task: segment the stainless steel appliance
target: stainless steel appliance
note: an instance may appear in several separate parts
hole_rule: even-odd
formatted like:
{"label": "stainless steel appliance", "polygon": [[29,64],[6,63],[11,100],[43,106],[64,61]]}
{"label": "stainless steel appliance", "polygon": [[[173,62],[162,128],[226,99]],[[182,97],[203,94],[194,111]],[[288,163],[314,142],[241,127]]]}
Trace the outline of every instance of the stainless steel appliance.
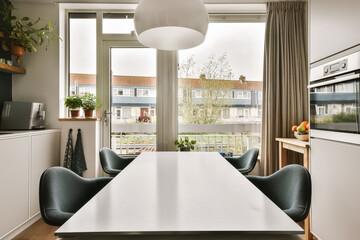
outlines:
{"label": "stainless steel appliance", "polygon": [[8,101],[4,103],[1,118],[0,129],[5,130],[19,130],[40,129],[45,129],[45,107],[43,103],[23,102],[8,102]]}
{"label": "stainless steel appliance", "polygon": [[360,144],[360,56],[360,51],[355,53],[348,55],[311,69],[309,90],[310,89],[310,130],[311,137],[318,137],[333,140],[346,142]]}

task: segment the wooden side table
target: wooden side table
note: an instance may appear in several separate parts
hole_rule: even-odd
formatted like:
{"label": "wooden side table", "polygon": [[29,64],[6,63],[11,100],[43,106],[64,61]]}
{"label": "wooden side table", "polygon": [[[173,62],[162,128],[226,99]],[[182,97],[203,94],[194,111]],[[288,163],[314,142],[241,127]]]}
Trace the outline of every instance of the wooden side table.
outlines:
{"label": "wooden side table", "polygon": [[[285,166],[287,165],[287,157],[286,150],[289,150],[304,154],[303,155],[303,165],[308,171],[309,169],[309,146],[310,146],[308,141],[302,141],[295,138],[275,138],[277,139],[275,140],[279,142],[279,167],[280,169]],[[309,240],[313,239],[313,237],[310,231],[310,213],[307,218],[304,221],[305,240]]]}

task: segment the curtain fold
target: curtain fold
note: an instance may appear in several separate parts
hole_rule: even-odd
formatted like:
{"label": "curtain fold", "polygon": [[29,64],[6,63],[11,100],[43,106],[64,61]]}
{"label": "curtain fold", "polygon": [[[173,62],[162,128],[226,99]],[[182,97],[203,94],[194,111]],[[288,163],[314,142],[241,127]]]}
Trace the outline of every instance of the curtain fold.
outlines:
{"label": "curtain fold", "polygon": [[[294,2],[267,2],[267,19],[265,36],[264,59],[263,86],[263,109],[262,116],[263,120],[262,135],[262,151],[261,155],[264,162],[264,170],[265,175],[271,174],[279,168],[278,164],[279,154],[278,144],[275,139],[278,137],[294,137],[290,127],[308,119],[308,98],[307,83],[308,83],[307,40],[306,2],[300,1]],[[288,159],[290,163],[297,163],[297,158],[288,154]]]}

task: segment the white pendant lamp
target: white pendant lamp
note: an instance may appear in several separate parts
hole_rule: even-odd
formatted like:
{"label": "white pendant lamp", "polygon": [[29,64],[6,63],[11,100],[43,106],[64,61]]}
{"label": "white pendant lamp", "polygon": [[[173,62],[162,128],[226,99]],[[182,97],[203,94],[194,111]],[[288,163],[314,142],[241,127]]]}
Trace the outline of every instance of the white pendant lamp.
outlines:
{"label": "white pendant lamp", "polygon": [[136,32],[138,37],[138,40],[145,46],[162,50],[178,50],[191,48],[199,45],[204,41],[208,26],[209,21],[207,9],[205,7],[202,0],[141,0],[136,9],[134,19]]}

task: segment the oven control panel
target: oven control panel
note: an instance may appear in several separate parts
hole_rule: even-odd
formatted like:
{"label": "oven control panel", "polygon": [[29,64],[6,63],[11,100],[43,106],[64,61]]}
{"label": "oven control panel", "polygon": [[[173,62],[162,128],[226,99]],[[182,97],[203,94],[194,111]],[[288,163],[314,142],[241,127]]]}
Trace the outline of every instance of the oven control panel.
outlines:
{"label": "oven control panel", "polygon": [[323,75],[324,76],[325,76],[344,71],[346,71],[348,67],[348,59],[344,59],[344,60],[334,63],[333,64],[324,66]]}

